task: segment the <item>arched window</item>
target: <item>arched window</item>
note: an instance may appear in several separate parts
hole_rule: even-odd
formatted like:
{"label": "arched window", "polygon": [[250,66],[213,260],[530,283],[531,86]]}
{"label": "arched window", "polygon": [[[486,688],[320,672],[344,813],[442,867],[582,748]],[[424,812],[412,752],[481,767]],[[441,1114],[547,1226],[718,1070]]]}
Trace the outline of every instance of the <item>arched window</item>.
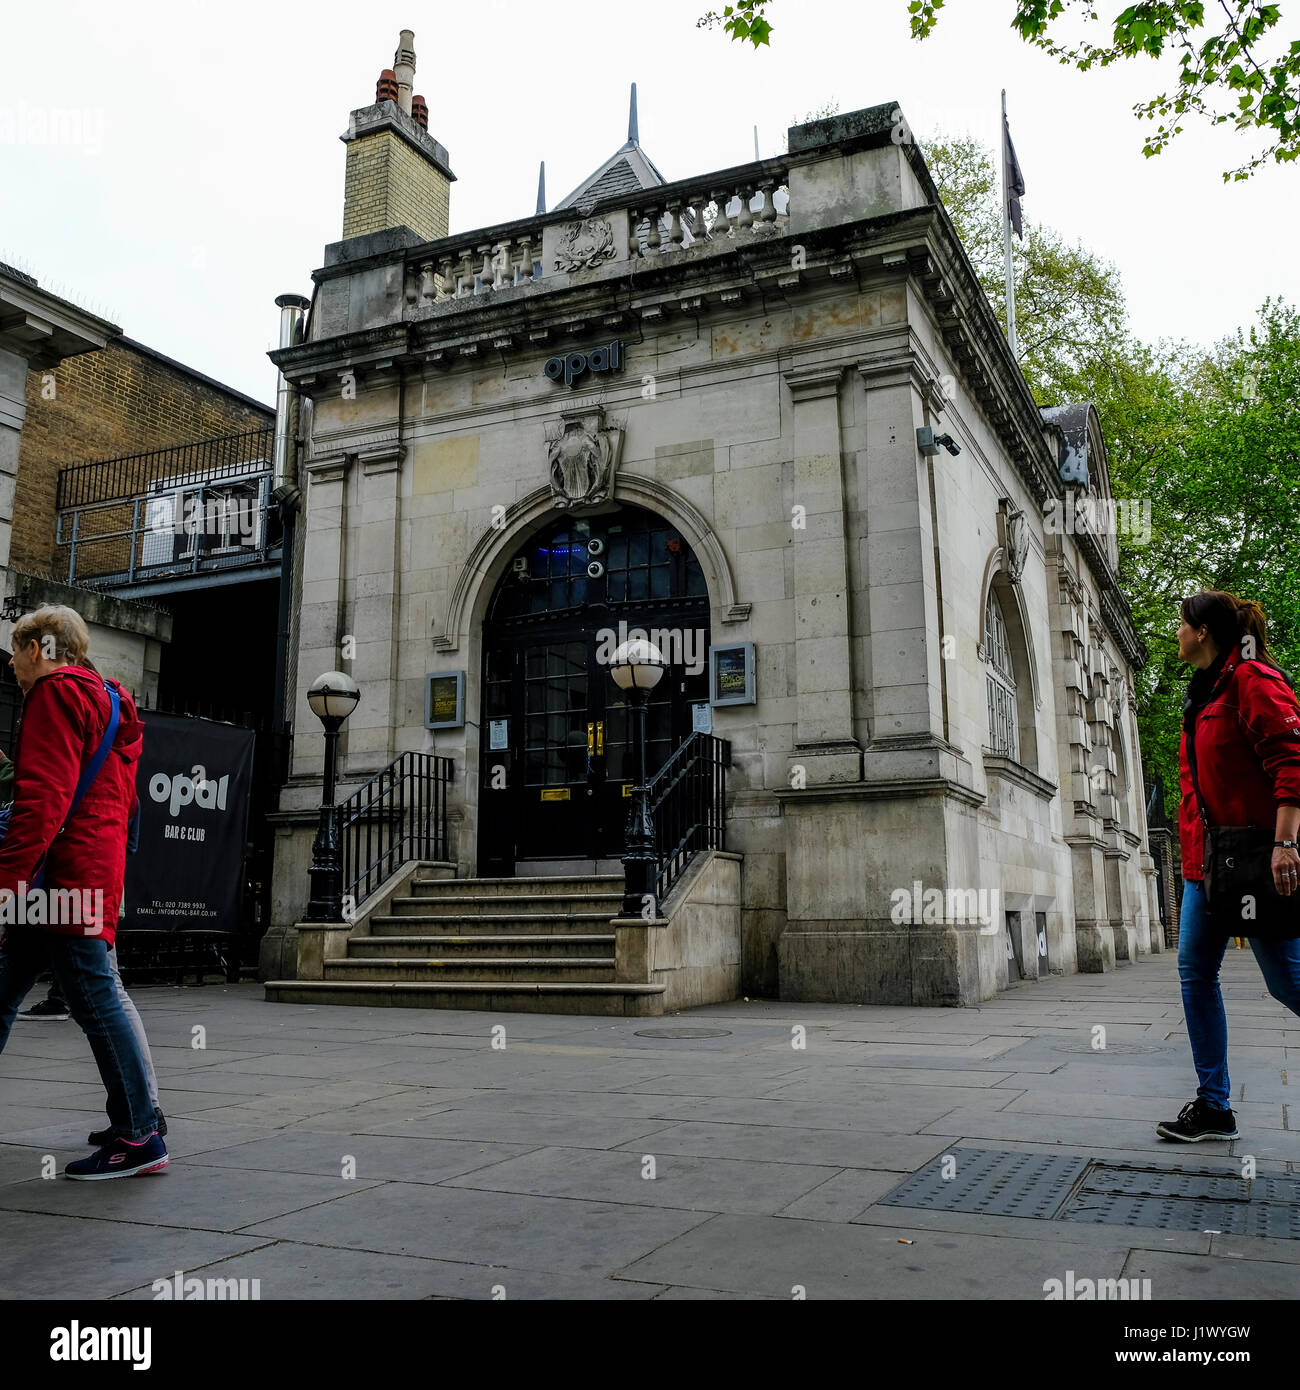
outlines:
{"label": "arched window", "polygon": [[1015,676],[1010,643],[1002,608],[995,589],[991,585],[987,599],[985,619],[985,642],[987,669],[987,689],[989,746],[992,753],[1015,760],[1019,759],[1018,727],[1019,723]]}

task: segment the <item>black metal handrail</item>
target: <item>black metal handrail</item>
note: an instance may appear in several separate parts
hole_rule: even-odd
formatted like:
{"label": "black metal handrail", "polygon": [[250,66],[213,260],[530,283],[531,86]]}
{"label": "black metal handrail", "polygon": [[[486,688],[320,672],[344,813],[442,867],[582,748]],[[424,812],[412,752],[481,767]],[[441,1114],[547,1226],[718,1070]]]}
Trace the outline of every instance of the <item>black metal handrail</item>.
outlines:
{"label": "black metal handrail", "polygon": [[661,906],[697,852],[707,849],[725,850],[726,810],[726,770],[731,764],[731,741],[696,731],[673,753],[646,786],[654,832],[657,864],[656,901]]}
{"label": "black metal handrail", "polygon": [[58,510],[117,500],[127,501],[146,492],[150,484],[175,477],[179,483],[209,481],[250,472],[250,465],[272,460],[273,426],[246,431],[111,459],[90,462],[59,470],[55,505]]}
{"label": "black metal handrail", "polygon": [[338,804],[337,813],[343,857],[343,896],[355,909],[405,863],[411,860],[446,860],[448,844],[447,823],[447,794],[452,774],[451,759],[429,753],[405,752]]}

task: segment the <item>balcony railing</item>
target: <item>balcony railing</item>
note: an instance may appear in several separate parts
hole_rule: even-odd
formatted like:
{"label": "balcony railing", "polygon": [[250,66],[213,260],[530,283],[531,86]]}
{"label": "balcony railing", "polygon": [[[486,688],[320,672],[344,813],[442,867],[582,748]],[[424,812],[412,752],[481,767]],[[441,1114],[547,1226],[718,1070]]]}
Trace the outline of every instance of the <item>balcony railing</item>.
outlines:
{"label": "balcony railing", "polygon": [[272,429],[266,428],[74,467],[60,472],[56,497],[56,546],[66,553],[67,580],[107,587],[267,563],[280,540],[270,512]]}

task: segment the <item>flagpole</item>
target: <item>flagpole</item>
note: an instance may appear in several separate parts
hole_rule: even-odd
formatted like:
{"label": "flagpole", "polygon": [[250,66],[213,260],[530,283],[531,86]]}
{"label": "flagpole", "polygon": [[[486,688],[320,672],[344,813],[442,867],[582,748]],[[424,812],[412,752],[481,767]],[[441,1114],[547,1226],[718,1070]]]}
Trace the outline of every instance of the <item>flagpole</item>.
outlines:
{"label": "flagpole", "polygon": [[1002,151],[1002,215],[1004,235],[1005,285],[1007,316],[1007,338],[1013,357],[1018,357],[1010,211],[1010,196],[1007,161],[1007,125],[1006,92],[1002,89],[1001,97],[1002,105],[1001,143]]}

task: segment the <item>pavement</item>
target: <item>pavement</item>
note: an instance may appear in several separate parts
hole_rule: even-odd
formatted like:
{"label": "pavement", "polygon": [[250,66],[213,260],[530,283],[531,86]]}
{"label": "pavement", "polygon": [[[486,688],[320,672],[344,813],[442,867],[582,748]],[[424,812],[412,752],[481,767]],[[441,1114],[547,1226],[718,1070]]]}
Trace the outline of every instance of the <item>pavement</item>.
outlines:
{"label": "pavement", "polygon": [[1174,1146],[1153,1133],[1196,1093],[1172,952],[1115,971],[1021,983],[978,1008],[942,1009],[737,1001],[654,1020],[266,1004],[257,984],[135,990],[159,1071],[172,1165],[156,1176],[87,1185],[55,1176],[103,1120],[103,1094],[86,1042],[74,1023],[17,1022],[0,1064],[0,1298],[156,1299],[155,1281],[240,1279],[260,1299],[737,1299],[790,1298],[1043,1299],[1050,1280],[1141,1279],[1154,1299],[1292,1298],[1300,1284],[1300,1239],[1218,1233],[1208,1206],[1190,1230],[1126,1224],[1101,1200],[1102,1222],[896,1206],[881,1202],[911,1175],[948,1160],[960,1178],[980,1150],[1242,1174],[1252,1159],[1259,1177],[1300,1175],[1300,1134],[1290,1128],[1292,1091],[1300,1092],[1300,1021],[1267,995],[1251,952],[1229,948],[1223,971],[1239,1141]]}

